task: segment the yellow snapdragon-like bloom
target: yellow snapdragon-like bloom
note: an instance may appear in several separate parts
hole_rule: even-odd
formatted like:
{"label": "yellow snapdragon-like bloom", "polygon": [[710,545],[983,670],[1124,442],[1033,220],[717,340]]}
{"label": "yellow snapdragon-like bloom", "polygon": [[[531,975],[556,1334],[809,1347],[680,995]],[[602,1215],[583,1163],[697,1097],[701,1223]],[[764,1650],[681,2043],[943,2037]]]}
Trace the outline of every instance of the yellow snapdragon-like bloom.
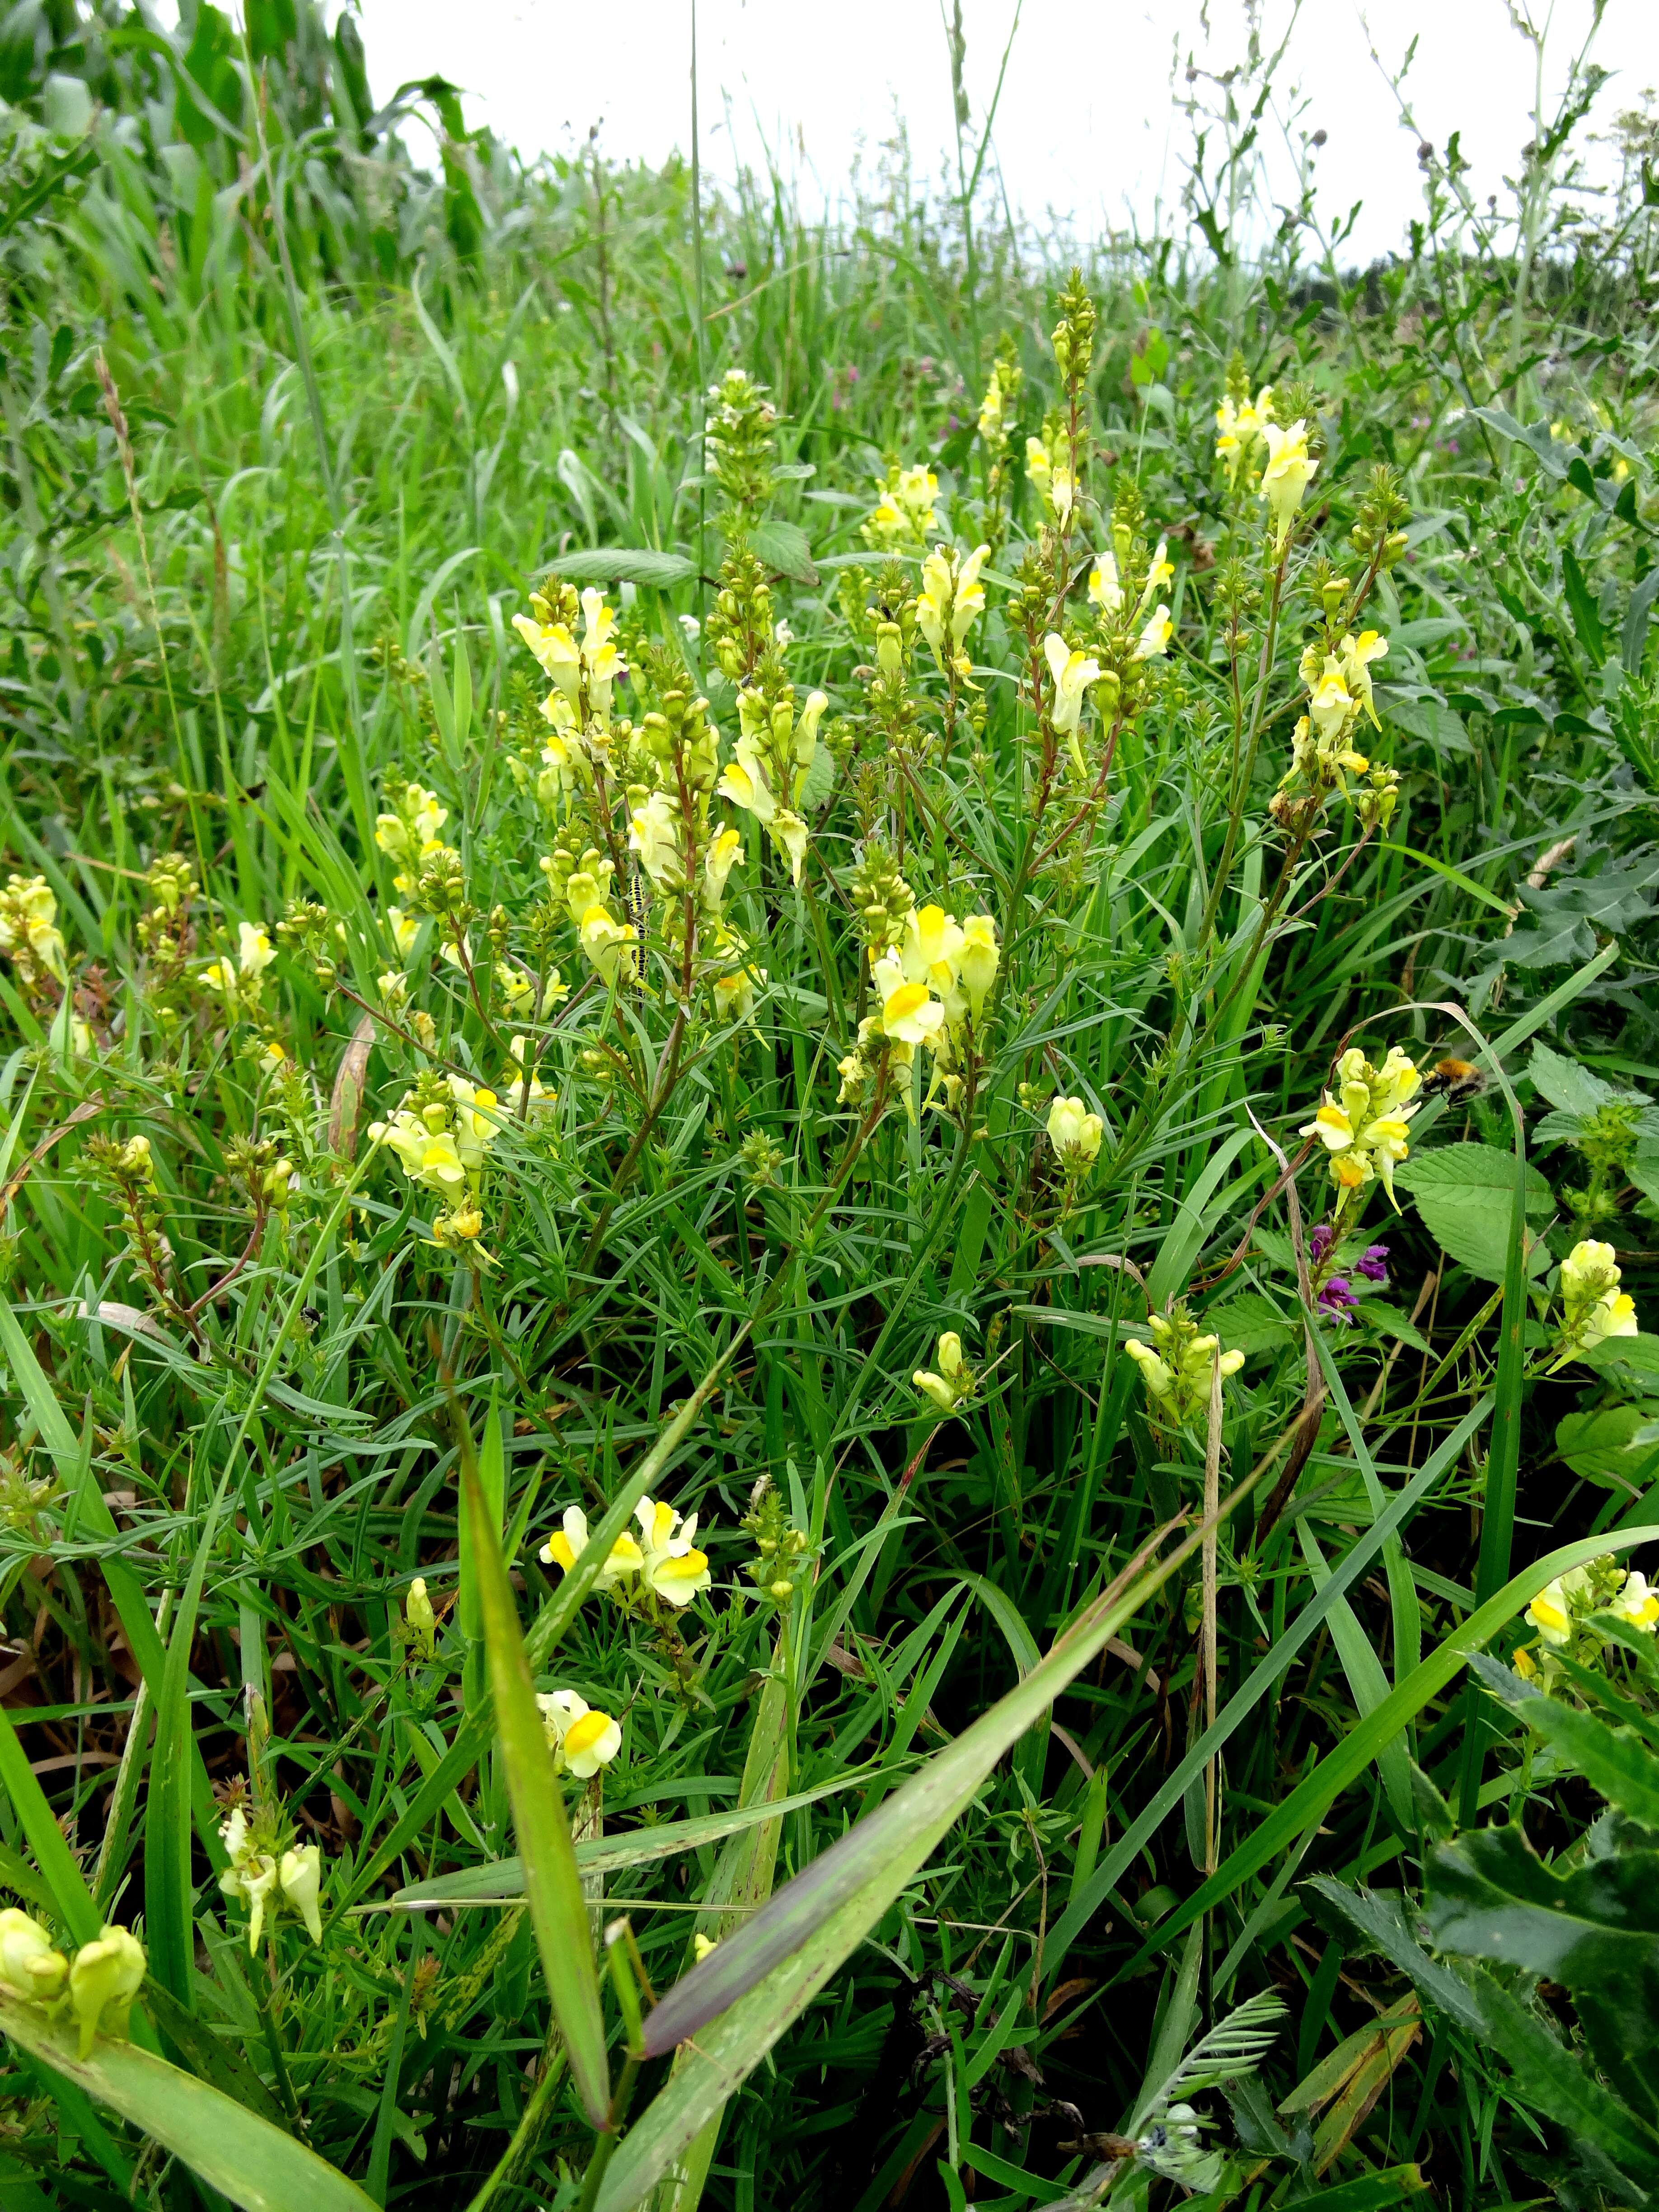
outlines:
{"label": "yellow snapdragon-like bloom", "polygon": [[1558,1367],[1611,1339],[1634,1337],[1641,1332],[1632,1297],[1620,1289],[1621,1273],[1613,1245],[1596,1240],[1581,1240],[1561,1264],[1560,1282],[1563,1307],[1559,1356],[1554,1364]]}
{"label": "yellow snapdragon-like bloom", "polygon": [[933,1042],[944,1024],[945,1012],[944,1006],[931,996],[926,981],[908,981],[899,961],[890,954],[873,963],[872,976],[879,1008],[880,1031],[889,1041],[913,1047]]}
{"label": "yellow snapdragon-like bloom", "polygon": [[1573,1626],[1568,1593],[1562,1578],[1557,1577],[1535,1596],[1523,1615],[1527,1623],[1539,1632],[1547,1644],[1558,1648],[1569,1642]]}
{"label": "yellow snapdragon-like bloom", "polygon": [[641,868],[659,895],[684,888],[685,864],[684,844],[685,823],[680,809],[669,792],[659,788],[630,814],[628,848],[639,855]]}
{"label": "yellow snapdragon-like bloom", "polygon": [[917,604],[917,623],[943,673],[948,652],[951,666],[958,676],[967,676],[972,665],[961,648],[972,623],[985,607],[985,592],[978,577],[989,555],[989,545],[981,543],[958,564],[957,556],[940,546],[928,555],[922,566],[922,590]]}
{"label": "yellow snapdragon-like bloom", "polygon": [[1079,733],[1084,702],[1089,688],[1100,679],[1101,669],[1097,659],[1068,646],[1062,635],[1050,632],[1044,637],[1043,648],[1054,686],[1050,720],[1055,732],[1066,738],[1079,773],[1085,772]]}
{"label": "yellow snapdragon-like bloom", "polygon": [[148,1970],[144,1947],[124,1927],[106,1923],[98,1939],[80,1947],[70,1967],[68,1978],[70,2006],[77,2024],[79,2056],[83,2061],[90,2056],[95,2037],[125,2039],[131,2003],[142,1987]]}
{"label": "yellow snapdragon-like bloom", "polygon": [[[580,1506],[573,1505],[563,1510],[561,1526],[541,1547],[538,1555],[544,1564],[557,1565],[568,1573],[589,1545],[589,1532],[586,1516]],[[599,1586],[604,1589],[612,1589],[626,1576],[639,1573],[643,1565],[643,1553],[630,1532],[619,1534],[599,1573]]]}
{"label": "yellow snapdragon-like bloom", "polygon": [[33,983],[48,973],[62,984],[67,981],[66,944],[57,925],[57,902],[44,876],[24,878],[14,873],[9,877],[3,893],[0,893],[0,950],[11,958],[24,984]]}
{"label": "yellow snapdragon-like bloom", "polygon": [[[627,673],[614,641],[617,618],[599,589],[589,587],[580,594],[584,634],[579,645],[566,622],[544,619],[553,611],[539,595],[532,595],[532,617],[514,616],[514,626],[554,684],[556,693],[574,718],[580,715],[584,690],[590,714],[602,730],[609,726],[613,684]],[[550,700],[543,710],[556,727],[562,719]]]}
{"label": "yellow snapdragon-like bloom", "polygon": [[275,960],[276,953],[268,930],[263,924],[254,924],[245,921],[239,925],[239,960],[241,974],[246,977],[258,976]]}
{"label": "yellow snapdragon-like bloom", "polygon": [[982,1017],[985,1000],[994,983],[1000,962],[994,920],[988,914],[967,916],[963,923],[959,959],[960,978],[973,1019],[977,1023]]}
{"label": "yellow snapdragon-like bloom", "polygon": [[695,1546],[698,1516],[682,1516],[665,1502],[642,1498],[635,1510],[642,1531],[643,1577],[650,1589],[678,1608],[689,1603],[695,1595],[712,1587],[712,1574],[706,1554]]}
{"label": "yellow snapdragon-like bloom", "polygon": [[1644,1633],[1651,1634],[1659,1630],[1659,1594],[1651,1588],[1641,1571],[1632,1570],[1626,1574],[1623,1585],[1607,1609],[1629,1626]]}
{"label": "yellow snapdragon-like bloom", "polygon": [[1115,552],[1109,545],[1098,553],[1091,569],[1087,589],[1088,600],[1110,616],[1116,617],[1122,609],[1123,595]]}
{"label": "yellow snapdragon-like bloom", "polygon": [[69,1960],[52,1942],[48,1934],[27,1913],[15,1907],[0,1910],[0,1987],[28,2002],[52,2002],[62,1992],[69,1972]]}
{"label": "yellow snapdragon-like bloom", "polygon": [[536,1699],[556,1770],[568,1771],[579,1779],[590,1779],[614,1759],[621,1747],[622,1730],[616,1720],[602,1711],[591,1707],[578,1693],[565,1689],[538,1694]]}
{"label": "yellow snapdragon-like bloom", "polygon": [[1271,512],[1277,545],[1283,547],[1319,464],[1309,453],[1309,424],[1300,418],[1285,428],[1273,423],[1264,424],[1262,433],[1269,455],[1262,473],[1260,493]]}
{"label": "yellow snapdragon-like bloom", "polygon": [[1042,437],[1033,434],[1027,436],[1025,450],[1025,472],[1027,479],[1046,507],[1052,510],[1051,493],[1053,466],[1049,448]]}
{"label": "yellow snapdragon-like bloom", "polygon": [[580,938],[582,951],[608,988],[619,981],[633,982],[639,974],[638,933],[631,923],[618,923],[604,903],[596,900],[585,909],[580,920]]}
{"label": "yellow snapdragon-like bloom", "polygon": [[1408,1122],[1420,1105],[1421,1079],[1413,1061],[1397,1047],[1393,1047],[1380,1069],[1373,1067],[1358,1048],[1352,1048],[1338,1060],[1338,1091],[1326,1092],[1312,1121],[1301,1127],[1300,1135],[1316,1137],[1327,1149],[1332,1178],[1346,1196],[1379,1177],[1394,1201],[1393,1169],[1408,1155]]}
{"label": "yellow snapdragon-like bloom", "polygon": [[1375,726],[1380,729],[1369,664],[1388,654],[1389,641],[1374,629],[1362,631],[1358,637],[1346,635],[1340,643],[1340,665],[1346,688]]}
{"label": "yellow snapdragon-like bloom", "polygon": [[1093,1164],[1100,1151],[1104,1130],[1101,1116],[1087,1110],[1081,1100],[1077,1097],[1057,1096],[1049,1107],[1046,1131],[1056,1156],[1069,1172],[1079,1173]]}
{"label": "yellow snapdragon-like bloom", "polygon": [[894,467],[877,484],[881,498],[860,529],[865,543],[876,550],[896,550],[907,546],[920,546],[940,528],[935,505],[939,489],[938,476],[924,465]]}
{"label": "yellow snapdragon-like bloom", "polygon": [[939,1337],[936,1351],[937,1370],[917,1370],[912,1376],[913,1385],[942,1413],[950,1415],[974,1391],[976,1378],[964,1360],[960,1336],[956,1331],[946,1331]]}
{"label": "yellow snapdragon-like bloom", "polygon": [[1263,386],[1253,404],[1248,398],[1236,403],[1230,394],[1224,397],[1217,410],[1217,457],[1227,465],[1230,487],[1236,488],[1242,471],[1273,416],[1272,386]]}
{"label": "yellow snapdragon-like bloom", "polygon": [[1151,1401],[1180,1418],[1200,1418],[1207,1413],[1213,1376],[1218,1371],[1224,1381],[1242,1370],[1245,1354],[1237,1349],[1223,1350],[1215,1334],[1203,1334],[1179,1301],[1168,1316],[1153,1312],[1146,1321],[1153,1342],[1130,1338],[1122,1347],[1138,1366]]}
{"label": "yellow snapdragon-like bloom", "polygon": [[1169,606],[1161,603],[1145,625],[1132,657],[1137,662],[1165,655],[1173,633],[1173,624]]}
{"label": "yellow snapdragon-like bloom", "polygon": [[416,1577],[410,1583],[404,1603],[405,1632],[410,1646],[418,1658],[429,1662],[434,1657],[437,1630],[437,1618],[423,1577]]}

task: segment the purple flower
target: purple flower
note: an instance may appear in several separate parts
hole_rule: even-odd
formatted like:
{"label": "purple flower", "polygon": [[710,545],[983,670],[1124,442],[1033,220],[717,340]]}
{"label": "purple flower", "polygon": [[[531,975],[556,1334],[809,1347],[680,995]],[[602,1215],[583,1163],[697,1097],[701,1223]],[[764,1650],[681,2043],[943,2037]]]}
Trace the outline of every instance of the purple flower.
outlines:
{"label": "purple flower", "polygon": [[1369,1247],[1355,1264],[1355,1271],[1370,1281],[1381,1285],[1386,1285],[1389,1280],[1386,1263],[1389,1256],[1389,1248],[1382,1243]]}
{"label": "purple flower", "polygon": [[1340,1276],[1333,1276],[1320,1288],[1317,1302],[1320,1311],[1327,1319],[1346,1325],[1349,1323],[1357,1301],[1349,1282]]}
{"label": "purple flower", "polygon": [[1321,1223],[1313,1229],[1309,1240],[1309,1256],[1310,1262],[1316,1268],[1322,1265],[1330,1252],[1334,1242],[1334,1231],[1329,1224]]}

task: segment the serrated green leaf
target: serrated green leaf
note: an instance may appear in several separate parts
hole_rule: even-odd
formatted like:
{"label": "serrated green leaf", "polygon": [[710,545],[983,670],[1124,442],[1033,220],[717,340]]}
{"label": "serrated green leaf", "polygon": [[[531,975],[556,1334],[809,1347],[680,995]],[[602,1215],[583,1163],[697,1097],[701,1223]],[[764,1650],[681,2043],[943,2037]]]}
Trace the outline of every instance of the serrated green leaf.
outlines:
{"label": "serrated green leaf", "polygon": [[1425,1923],[1437,1948],[1559,1981],[1573,1990],[1620,1975],[1639,1961],[1659,1962],[1659,1851],[1637,1851],[1597,1859],[1559,1872],[1537,1856],[1518,1826],[1506,1826],[1481,1830],[1434,1851],[1430,1862]]}
{"label": "serrated green leaf", "polygon": [[[1460,1144],[1440,1147],[1413,1157],[1395,1171],[1396,1183],[1409,1194],[1422,1220],[1450,1258],[1483,1280],[1504,1281],[1509,1248],[1509,1216],[1516,1183],[1514,1155],[1484,1144]],[[1553,1204],[1548,1184],[1540,1173],[1527,1167],[1528,1212],[1546,1214]],[[1536,1275],[1550,1265],[1550,1256],[1541,1240],[1534,1239],[1528,1249],[1528,1273]]]}
{"label": "serrated green leaf", "polygon": [[757,557],[775,571],[809,587],[819,581],[806,532],[799,525],[778,519],[767,519],[756,526],[749,544]]}
{"label": "serrated green leaf", "polygon": [[691,580],[696,573],[694,562],[684,555],[648,548],[616,547],[572,550],[553,556],[549,565],[551,575],[576,585],[629,583],[659,589],[669,589]]}
{"label": "serrated green leaf", "polygon": [[1636,1404],[1567,1414],[1557,1425],[1555,1441],[1561,1457],[1573,1471],[1603,1487],[1635,1491],[1652,1455],[1650,1448],[1634,1442],[1640,1432],[1659,1413],[1659,1404]]}

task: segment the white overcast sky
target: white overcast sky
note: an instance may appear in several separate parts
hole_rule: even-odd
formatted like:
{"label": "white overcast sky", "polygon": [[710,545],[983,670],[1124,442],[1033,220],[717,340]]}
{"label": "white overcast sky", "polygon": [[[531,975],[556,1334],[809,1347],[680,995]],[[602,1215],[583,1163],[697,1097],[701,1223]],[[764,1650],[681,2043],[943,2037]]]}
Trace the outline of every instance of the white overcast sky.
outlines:
{"label": "white overcast sky", "polygon": [[[1192,56],[1218,73],[1243,58],[1248,25],[1246,0],[1024,0],[992,137],[1011,204],[1033,219],[1054,210],[1088,234],[1136,218],[1146,228],[1179,191],[1188,127],[1171,108],[1171,76]],[[935,177],[953,143],[941,0],[697,0],[704,165],[716,179],[773,153],[812,203],[836,202],[860,157],[866,170],[902,116],[920,170]],[[1293,27],[1282,82],[1305,96],[1302,127],[1329,134],[1320,163],[1321,206],[1334,215],[1363,197],[1367,209],[1350,252],[1360,258],[1397,244],[1421,199],[1415,143],[1370,50],[1397,70],[1413,37],[1419,45],[1405,87],[1423,134],[1442,144],[1458,130],[1479,197],[1503,189],[1531,131],[1534,57],[1510,24],[1509,0],[1308,0]],[[611,156],[655,162],[690,142],[690,0],[617,0],[586,9],[556,0],[360,0],[372,88],[383,100],[403,81],[441,71],[468,94],[466,112],[526,154],[570,148],[597,123]],[[1659,82],[1659,0],[1610,0],[1594,57],[1614,74],[1595,112],[1603,123]],[[968,88],[977,117],[988,106],[1017,0],[963,0]],[[1590,17],[1589,0],[1525,0],[1549,26],[1544,73],[1547,96],[1558,91]],[[1292,0],[1261,0],[1264,38],[1274,44],[1294,14]],[[1282,179],[1288,100],[1265,129]]]}

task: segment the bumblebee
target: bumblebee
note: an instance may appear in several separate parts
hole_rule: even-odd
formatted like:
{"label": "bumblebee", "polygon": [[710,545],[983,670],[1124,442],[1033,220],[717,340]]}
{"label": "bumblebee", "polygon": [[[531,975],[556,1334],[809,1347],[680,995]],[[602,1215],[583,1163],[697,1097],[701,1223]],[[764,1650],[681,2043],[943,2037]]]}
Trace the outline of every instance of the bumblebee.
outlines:
{"label": "bumblebee", "polygon": [[1425,1100],[1443,1096],[1450,1105],[1474,1099],[1484,1091],[1487,1079],[1483,1070],[1474,1064],[1457,1057],[1448,1056],[1438,1060],[1424,1081],[1421,1092]]}

